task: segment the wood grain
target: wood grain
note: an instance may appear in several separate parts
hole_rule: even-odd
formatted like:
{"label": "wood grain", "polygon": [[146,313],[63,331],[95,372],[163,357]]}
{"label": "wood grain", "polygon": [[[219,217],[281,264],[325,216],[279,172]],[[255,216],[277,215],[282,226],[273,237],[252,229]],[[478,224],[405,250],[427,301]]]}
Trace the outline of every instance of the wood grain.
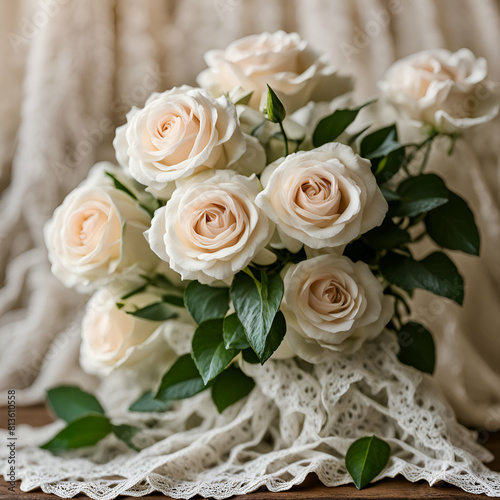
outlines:
{"label": "wood grain", "polygon": [[[360,500],[403,500],[426,499],[470,500],[478,497],[472,494],[466,493],[455,487],[445,484],[430,488],[426,482],[411,483],[400,477],[392,479],[385,479],[359,492],[354,486],[344,486],[333,488],[328,488],[320,484],[316,476],[310,476],[303,484],[287,492],[271,493],[264,489],[245,496],[235,496],[234,500],[320,500],[337,499]],[[42,405],[32,407],[18,407],[16,411],[17,424],[26,423],[36,426],[44,425],[52,421],[52,417]],[[38,490],[31,492],[20,492],[18,481],[15,493],[8,491],[8,484],[0,478],[0,498],[6,500],[47,500],[60,498],[53,495],[44,494]],[[494,470],[500,471],[500,433],[487,434],[481,433],[485,445],[495,456],[495,460],[489,466]],[[170,500],[161,494],[154,494],[141,498]],[[4,428],[6,423],[6,417],[0,419],[0,428]],[[120,497],[121,500],[137,500],[132,497]],[[4,416],[7,409],[3,408]]]}

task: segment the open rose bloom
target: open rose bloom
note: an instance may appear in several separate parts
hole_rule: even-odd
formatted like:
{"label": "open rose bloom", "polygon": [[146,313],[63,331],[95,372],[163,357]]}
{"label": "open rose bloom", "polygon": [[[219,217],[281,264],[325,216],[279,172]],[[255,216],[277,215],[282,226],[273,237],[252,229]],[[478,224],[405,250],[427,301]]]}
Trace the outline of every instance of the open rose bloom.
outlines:
{"label": "open rose bloom", "polygon": [[147,234],[148,240],[153,251],[185,279],[195,279],[202,283],[210,283],[216,280],[224,280],[232,277],[254,260],[265,254],[274,255],[270,252],[264,252],[274,230],[274,225],[255,203],[255,199],[260,190],[259,183],[254,174],[249,178],[239,175],[235,172],[228,170],[200,174],[187,181],[175,191],[169,203],[157,211]]}
{"label": "open rose bloom", "polygon": [[[65,286],[92,293],[82,321],[80,359],[83,370],[122,385],[119,417],[125,421],[136,411],[125,438],[116,425],[110,429],[130,446],[140,423],[148,423],[141,452],[155,464],[136,481],[153,485],[170,496],[190,498],[200,493],[215,498],[253,490],[265,484],[271,489],[298,483],[297,471],[314,472],[328,484],[348,483],[350,444],[364,433],[388,438],[392,444],[378,443],[380,454],[399,454],[388,474],[406,473],[412,478],[437,479],[426,475],[426,462],[443,474],[455,456],[461,457],[457,474],[440,475],[438,480],[462,479],[464,452],[450,446],[439,411],[440,403],[417,370],[432,374],[435,362],[434,343],[426,326],[411,320],[413,291],[420,288],[462,305],[465,282],[445,249],[479,255],[480,241],[472,210],[439,176],[424,171],[432,150],[458,138],[458,131],[490,121],[498,112],[497,87],[491,82],[485,61],[468,51],[429,50],[398,61],[386,72],[376,113],[372,101],[356,103],[348,78],[341,76],[325,55],[316,51],[298,35],[281,31],[250,36],[204,55],[208,66],[197,78],[200,87],[180,86],[150,95],[142,108],[131,108],[113,141],[118,165],[98,163],[55,211],[44,232],[53,273]],[[397,123],[379,128],[377,112],[396,107],[403,122],[417,123],[425,137],[421,143],[402,144]],[[417,260],[413,244],[427,237],[436,250]],[[407,412],[425,416],[432,428],[421,425],[417,437]],[[230,477],[233,484],[253,485],[247,490],[216,489]],[[213,485],[210,481],[209,464],[218,464]],[[465,435],[463,431],[451,430],[450,435]],[[441,452],[445,466],[437,465]]]}
{"label": "open rose bloom", "polygon": [[205,60],[208,66],[198,77],[198,83],[215,95],[221,95],[225,93],[232,93],[236,96],[241,96],[252,92],[249,105],[258,110],[265,108],[267,96],[267,84],[274,89],[290,113],[304,106],[310,101],[329,101],[350,89],[350,79],[339,75],[337,68],[329,64],[324,54],[317,53],[296,33],[288,34],[283,31],[250,36],[234,42],[224,50],[213,50],[206,53]]}
{"label": "open rose bloom", "polygon": [[[114,276],[129,272],[135,273],[150,272],[158,265],[158,261],[145,243],[142,234],[149,226],[150,217],[139,201],[122,191],[115,188],[111,179],[106,173],[124,175],[116,166],[107,162],[102,162],[95,165],[86,180],[66,197],[62,205],[56,209],[52,218],[45,227],[45,237],[53,272],[66,286],[79,288],[83,290],[92,290],[101,285],[107,284]],[[131,180],[131,189],[138,188]]]}
{"label": "open rose bloom", "polygon": [[469,49],[462,49],[454,53],[443,49],[435,49],[414,54],[398,61],[387,71],[384,80],[380,82],[380,87],[385,97],[400,111],[406,116],[415,121],[431,125],[441,132],[451,133],[463,130],[482,123],[488,122],[498,114],[500,99],[499,87],[490,80],[486,59],[476,58]]}
{"label": "open rose bloom", "polygon": [[303,244],[315,249],[328,247],[333,248],[348,244],[361,234],[381,224],[387,211],[387,204],[376,184],[375,179],[370,169],[370,162],[361,158],[349,147],[338,143],[329,143],[319,148],[306,152],[299,152],[280,159],[268,166],[262,175],[261,180],[265,190],[257,196],[257,203],[277,225],[280,238],[284,246],[293,252],[297,252]]}

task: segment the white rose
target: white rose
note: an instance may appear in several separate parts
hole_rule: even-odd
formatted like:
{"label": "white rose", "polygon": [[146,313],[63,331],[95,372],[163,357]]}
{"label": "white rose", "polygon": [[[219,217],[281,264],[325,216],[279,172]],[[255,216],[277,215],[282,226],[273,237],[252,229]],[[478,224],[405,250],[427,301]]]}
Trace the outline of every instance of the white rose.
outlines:
{"label": "white rose", "polygon": [[248,265],[250,261],[261,256],[275,228],[264,212],[255,205],[255,198],[260,189],[259,182],[255,176],[248,178],[229,170],[204,172],[183,183],[174,193],[167,205],[157,210],[152,221],[151,229],[146,233],[152,250],[162,259],[169,263],[172,269],[180,274],[183,279],[195,280],[206,283],[229,278]]}
{"label": "white rose", "polygon": [[[182,309],[172,306],[179,314],[179,319],[173,319],[162,322],[151,321],[139,318],[127,313],[159,301],[157,294],[145,292],[135,295],[123,301],[121,297],[136,286],[132,281],[129,288],[124,287],[122,283],[114,283],[97,291],[88,302],[85,315],[82,322],[82,341],[80,353],[80,362],[83,369],[89,373],[105,376],[118,369],[128,369],[154,371],[159,371],[174,360],[178,356],[168,343],[169,337],[180,328],[187,339],[193,336],[195,325],[186,318],[187,314]],[[116,302],[124,303],[122,308],[117,307]]]}
{"label": "white rose", "polygon": [[267,167],[260,178],[265,189],[257,197],[256,202],[277,225],[279,235],[283,244],[292,252],[298,251],[303,244],[312,248],[339,247],[352,241],[360,235],[381,224],[388,209],[387,203],[378,187],[369,162],[358,155],[348,146],[338,143],[329,143],[310,151],[301,151],[278,160]]}
{"label": "white rose", "polygon": [[168,198],[174,188],[174,181],[191,176],[203,170],[227,168],[241,158],[245,161],[245,152],[251,147],[250,157],[259,173],[266,164],[262,149],[250,138],[245,138],[240,129],[235,107],[225,97],[213,98],[206,90],[184,86],[161,93],[154,93],[148,99],[143,109],[133,108],[127,115],[127,123],[117,129],[114,144],[118,161],[138,181],[159,197]]}
{"label": "white rose", "polygon": [[199,85],[206,88],[215,96],[237,91],[241,94],[253,91],[249,105],[258,110],[266,106],[267,94],[267,83],[275,91],[289,113],[303,106],[311,100],[318,101],[328,101],[350,89],[351,83],[349,78],[337,76],[335,67],[328,64],[325,57],[312,50],[304,39],[303,41],[297,33],[288,34],[282,30],[271,34],[267,33],[245,37],[232,43],[224,50],[211,50],[204,55],[208,68],[198,75],[197,81]]}
{"label": "white rose", "polygon": [[392,65],[379,85],[386,98],[405,116],[418,122],[432,125],[441,132],[452,133],[490,120],[496,116],[499,108],[498,87],[489,80],[487,63],[484,58],[476,58],[470,50],[462,49],[454,53],[444,49],[434,49],[417,53],[402,59]]}
{"label": "white rose", "polygon": [[281,308],[285,316],[287,324],[286,343],[300,357],[312,363],[321,362],[328,354],[329,350],[351,353],[359,349],[363,342],[374,338],[381,332],[392,316],[394,309],[392,298],[384,295],[381,284],[372,273],[367,265],[361,261],[354,263],[348,257],[329,254],[321,256],[292,265],[287,269],[284,279],[285,292]]}
{"label": "white rose", "polygon": [[68,287],[77,287],[83,291],[92,290],[110,281],[115,275],[135,269],[139,272],[150,271],[158,264],[158,259],[150,250],[143,234],[150,226],[150,216],[131,196],[113,186],[112,180],[104,173],[109,172],[120,176],[121,170],[106,161],[95,165],[86,180],[69,194],[44,227],[44,235],[53,274],[57,277]]}

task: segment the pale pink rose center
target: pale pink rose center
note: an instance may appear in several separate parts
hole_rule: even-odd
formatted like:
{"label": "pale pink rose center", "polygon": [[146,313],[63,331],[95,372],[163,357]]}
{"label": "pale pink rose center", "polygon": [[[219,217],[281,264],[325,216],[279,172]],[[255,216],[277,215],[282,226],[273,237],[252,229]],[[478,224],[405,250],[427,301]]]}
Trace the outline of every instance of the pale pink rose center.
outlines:
{"label": "pale pink rose center", "polygon": [[148,121],[145,141],[149,141],[149,148],[159,153],[157,163],[167,166],[175,166],[198,154],[206,148],[211,138],[212,125],[209,120],[200,121],[199,117],[189,107],[177,104],[157,115],[152,115]]}
{"label": "pale pink rose center", "polygon": [[100,232],[102,232],[104,223],[105,223],[106,219],[105,215],[102,212],[96,211],[86,215],[81,225],[80,238],[82,245],[86,244],[89,240],[94,237]]}
{"label": "pale pink rose center", "polygon": [[218,204],[213,204],[212,206],[200,211],[195,228],[196,233],[207,238],[214,238],[219,235],[229,227],[234,225],[236,221],[233,213],[228,210],[225,206]]}
{"label": "pale pink rose center", "polygon": [[126,337],[133,327],[133,319],[127,314],[115,308],[100,315],[96,315],[93,322],[87,330],[89,334],[87,339],[89,346],[94,352],[103,354],[117,352],[123,345]]}
{"label": "pale pink rose center", "polygon": [[121,225],[114,209],[111,205],[100,201],[90,201],[82,204],[80,208],[71,215],[68,220],[66,225],[64,238],[66,242],[68,251],[77,259],[84,258],[90,259],[100,255],[105,261],[109,258],[118,258],[120,254],[121,234]]}
{"label": "pale pink rose center", "polygon": [[70,230],[73,237],[72,242],[74,247],[95,247],[102,236],[105,229],[108,216],[104,211],[96,207],[92,207],[75,213],[71,220]]}
{"label": "pale pink rose center", "polygon": [[425,97],[432,82],[437,81],[445,82],[446,81],[457,81],[457,74],[453,69],[434,59],[415,64],[414,69],[415,73],[411,78],[412,82],[411,89],[411,93],[414,98],[419,99]]}
{"label": "pale pink rose center", "polygon": [[300,287],[299,298],[298,304],[301,308],[306,317],[315,322],[318,321],[318,314],[321,321],[332,322],[353,320],[362,306],[363,300],[363,291],[350,275],[338,269],[333,271],[325,270],[319,270],[311,275]]}
{"label": "pale pink rose center", "polygon": [[345,284],[337,277],[326,277],[313,282],[309,289],[309,306],[317,312],[325,315],[333,313],[337,314],[345,312],[351,308],[352,304],[352,297]]}
{"label": "pale pink rose center", "polygon": [[184,242],[189,246],[208,253],[216,252],[236,245],[248,227],[249,218],[244,205],[236,196],[225,195],[213,201],[198,204],[191,208],[190,213],[186,218],[187,224],[181,223]]}
{"label": "pale pink rose center", "polygon": [[156,130],[158,138],[165,138],[170,133],[178,133],[180,128],[182,127],[182,120],[179,116],[168,114],[158,121],[156,125]]}
{"label": "pale pink rose center", "polygon": [[325,175],[313,173],[307,177],[303,176],[296,181],[292,193],[292,201],[294,209],[301,218],[319,227],[323,227],[328,225],[339,216],[345,208],[347,195],[343,197],[342,189],[334,175]]}

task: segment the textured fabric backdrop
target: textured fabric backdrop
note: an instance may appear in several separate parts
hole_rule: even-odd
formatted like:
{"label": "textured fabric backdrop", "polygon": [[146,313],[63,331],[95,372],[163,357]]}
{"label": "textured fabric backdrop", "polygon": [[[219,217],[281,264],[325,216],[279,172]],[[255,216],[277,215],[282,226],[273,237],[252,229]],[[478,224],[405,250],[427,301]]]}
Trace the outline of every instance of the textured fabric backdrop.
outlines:
{"label": "textured fabric backdrop", "polygon": [[[221,48],[236,38],[259,31],[281,29],[298,32],[319,49],[329,53],[336,66],[357,77],[359,98],[375,93],[376,82],[395,59],[424,48],[444,47],[454,50],[464,46],[487,58],[494,78],[500,80],[500,1],[494,0],[67,0],[0,0],[0,59],[3,74],[0,83],[0,263],[0,389],[20,388],[19,403],[41,401],[45,387],[64,381],[91,387],[97,383],[78,369],[79,319],[85,298],[65,289],[50,273],[41,228],[65,195],[85,177],[90,166],[97,160],[114,158],[111,143],[115,126],[121,124],[129,107],[142,104],[152,91],[192,82],[204,66],[202,54],[209,48]],[[436,150],[430,166],[445,175],[449,186],[467,199],[473,208],[482,233],[482,258],[455,255],[466,280],[466,298],[463,310],[445,299],[416,294],[414,315],[432,330],[438,342],[437,378],[462,421],[493,431],[500,429],[500,200],[499,191],[500,153],[499,147],[500,121],[468,133],[468,143],[462,142],[451,160]]]}

